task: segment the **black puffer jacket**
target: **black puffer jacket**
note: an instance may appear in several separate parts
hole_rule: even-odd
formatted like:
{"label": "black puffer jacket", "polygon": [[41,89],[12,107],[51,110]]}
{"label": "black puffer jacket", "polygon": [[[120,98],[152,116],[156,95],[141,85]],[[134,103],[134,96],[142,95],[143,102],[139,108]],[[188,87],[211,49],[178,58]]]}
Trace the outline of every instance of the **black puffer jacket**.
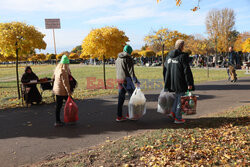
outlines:
{"label": "black puffer jacket", "polygon": [[189,61],[188,54],[176,49],[176,50],[171,51],[166,59],[165,64],[164,62],[163,78],[164,76],[165,85],[164,87],[165,91],[175,92],[177,93],[186,92],[188,88],[188,86],[192,86],[194,91],[194,84],[192,72],[189,65]]}

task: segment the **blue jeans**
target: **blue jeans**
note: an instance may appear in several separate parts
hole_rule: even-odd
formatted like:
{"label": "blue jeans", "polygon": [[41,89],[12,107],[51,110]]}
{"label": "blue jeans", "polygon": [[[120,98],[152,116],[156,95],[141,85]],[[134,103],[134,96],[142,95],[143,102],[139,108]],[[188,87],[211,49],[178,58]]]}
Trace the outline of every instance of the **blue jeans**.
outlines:
{"label": "blue jeans", "polygon": [[176,119],[181,120],[182,119],[181,104],[181,96],[183,96],[186,94],[183,92],[181,93],[175,93],[176,98],[173,105],[172,110],[172,111],[175,115]]}
{"label": "blue jeans", "polygon": [[119,94],[118,101],[117,115],[118,117],[122,117],[122,110],[125,99],[125,96],[128,91],[129,97],[131,97],[134,91],[134,86],[127,86],[127,84],[119,84],[118,87]]}

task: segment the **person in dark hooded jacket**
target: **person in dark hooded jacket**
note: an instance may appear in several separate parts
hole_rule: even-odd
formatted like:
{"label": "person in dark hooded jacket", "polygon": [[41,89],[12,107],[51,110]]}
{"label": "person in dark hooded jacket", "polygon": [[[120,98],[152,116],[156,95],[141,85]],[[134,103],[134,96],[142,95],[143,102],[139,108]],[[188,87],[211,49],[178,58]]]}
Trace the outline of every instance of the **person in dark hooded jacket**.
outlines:
{"label": "person in dark hooded jacket", "polygon": [[[25,92],[24,97],[25,102],[26,100],[26,104],[32,104],[34,102],[38,103],[37,104],[41,102],[42,101],[42,97],[38,90],[36,86],[36,84],[26,84],[28,85],[24,85]],[[38,82],[39,78],[37,76],[32,70],[30,66],[28,66],[25,68],[25,72],[22,76],[21,81],[23,83],[28,83],[32,80],[37,80]]]}
{"label": "person in dark hooded jacket", "polygon": [[192,72],[189,65],[189,56],[188,54],[183,52],[184,46],[184,41],[182,40],[177,40],[175,46],[175,50],[171,51],[168,55],[165,61],[164,66],[163,75],[165,83],[164,90],[165,92],[169,91],[170,92],[175,92],[175,94],[176,98],[172,108],[172,112],[169,115],[170,117],[175,119],[175,123],[184,123],[185,121],[186,120],[182,119],[181,106],[181,96],[185,95],[186,90],[194,90],[194,82]]}
{"label": "person in dark hooded jacket", "polygon": [[[131,54],[133,50],[131,46],[130,45],[126,45],[123,50],[123,52],[119,53],[118,56],[117,60],[115,62],[116,66],[117,78],[119,94],[118,101],[117,116],[116,120],[117,122],[126,120],[127,118],[123,117],[122,112],[123,105],[125,100],[125,96],[128,91],[129,96],[131,96],[133,94],[135,87],[133,82],[135,82],[136,86],[139,87],[139,82],[134,72],[134,65],[133,60],[131,56]],[[128,117],[128,113],[127,116]]]}

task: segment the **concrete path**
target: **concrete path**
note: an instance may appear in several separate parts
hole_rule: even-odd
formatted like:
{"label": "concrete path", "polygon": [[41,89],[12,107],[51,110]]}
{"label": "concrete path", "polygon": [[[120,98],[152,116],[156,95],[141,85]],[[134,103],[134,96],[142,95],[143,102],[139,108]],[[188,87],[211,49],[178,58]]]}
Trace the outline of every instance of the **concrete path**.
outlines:
{"label": "concrete path", "polygon": [[[128,121],[120,123],[115,122],[116,114],[116,110],[117,96],[98,97],[75,102],[79,105],[79,122],[74,126],[67,126],[60,128],[54,128],[53,125],[55,118],[54,114],[55,108],[55,104],[35,106],[30,108],[8,109],[0,112],[0,160],[1,166],[7,167],[10,166],[17,166],[34,163],[42,160],[49,159],[55,155],[67,153],[99,144],[106,141],[107,139],[112,140],[128,135],[142,132],[146,130],[168,128],[172,123],[167,117],[156,112],[157,101],[160,90],[153,90],[145,92],[147,100],[147,113],[140,121]],[[232,107],[236,107],[245,104],[250,104],[250,77],[246,78],[242,78],[236,83],[232,83],[225,81],[210,82],[202,84],[196,86],[195,94],[199,95],[198,102],[197,114],[190,116],[184,116],[188,119],[194,118],[197,119],[207,114],[216,113]],[[127,111],[127,101],[125,104],[124,111]]]}

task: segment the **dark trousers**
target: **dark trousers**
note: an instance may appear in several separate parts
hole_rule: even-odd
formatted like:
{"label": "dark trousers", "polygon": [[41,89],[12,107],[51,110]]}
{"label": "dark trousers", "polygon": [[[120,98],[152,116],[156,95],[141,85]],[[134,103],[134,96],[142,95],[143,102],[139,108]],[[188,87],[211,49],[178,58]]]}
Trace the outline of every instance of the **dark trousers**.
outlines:
{"label": "dark trousers", "polygon": [[119,94],[118,101],[118,106],[117,113],[118,117],[122,117],[122,110],[125,99],[125,96],[128,91],[129,96],[130,98],[134,91],[134,86],[129,86],[128,88],[127,84],[119,84],[118,87]]}
{"label": "dark trousers", "polygon": [[66,101],[68,97],[69,96],[62,96],[56,95],[56,122],[60,122],[61,121],[60,116],[60,112],[63,104],[63,100],[65,100]]}

